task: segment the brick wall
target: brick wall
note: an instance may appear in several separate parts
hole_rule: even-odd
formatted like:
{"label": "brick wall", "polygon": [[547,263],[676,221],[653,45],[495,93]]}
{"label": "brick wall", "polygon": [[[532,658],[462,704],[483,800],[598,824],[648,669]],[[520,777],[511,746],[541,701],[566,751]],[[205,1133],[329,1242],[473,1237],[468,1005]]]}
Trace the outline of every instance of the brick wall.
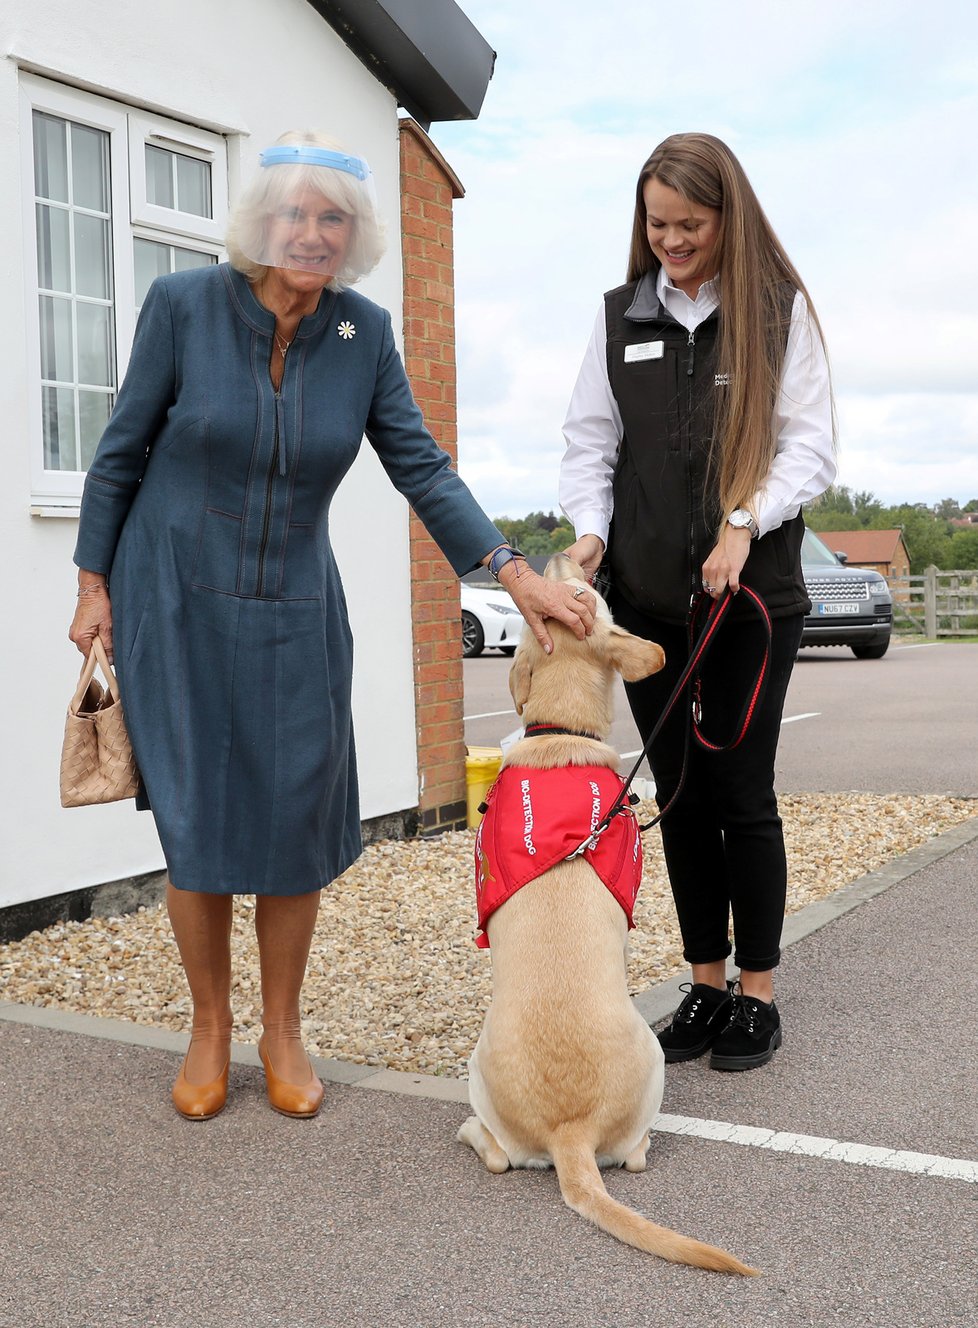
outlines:
{"label": "brick wall", "polygon": [[[457,462],[456,374],[454,316],[453,201],[464,193],[458,178],[419,125],[408,119],[400,121],[400,163],[404,339],[405,364],[415,397],[436,440]],[[465,760],[459,591],[457,578],[414,514],[409,522],[412,575],[412,608],[418,757],[420,781],[419,815],[422,834],[463,827],[466,822]]]}

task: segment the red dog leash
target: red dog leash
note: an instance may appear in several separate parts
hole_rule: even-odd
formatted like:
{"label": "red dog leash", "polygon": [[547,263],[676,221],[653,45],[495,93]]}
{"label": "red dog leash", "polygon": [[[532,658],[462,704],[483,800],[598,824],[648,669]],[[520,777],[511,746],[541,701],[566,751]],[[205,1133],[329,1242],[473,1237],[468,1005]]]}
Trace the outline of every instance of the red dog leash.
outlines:
{"label": "red dog leash", "polygon": [[[702,591],[694,600],[689,622],[690,657],[643,749],[614,802],[593,832],[571,856],[577,856],[593,843],[628,803],[639,802],[638,796],[629,793],[630,786],[664,724],[686,687],[692,682],[691,724],[687,727],[682,770],[676,789],[666,806],[651,820],[638,828],[643,832],[657,825],[675,804],[684,786],[688,763],[690,729],[702,748],[717,753],[732,750],[742,742],[748,731],[762,694],[769,670],[771,643],[771,620],[763,599],[749,587],[741,583],[740,592],[758,613],[765,631],[763,657],[732,738],[723,744],[710,740],[702,731],[702,682],[699,671],[702,660],[712,646],[735,597],[728,588],[716,602]],[[694,644],[696,624],[706,603],[710,606],[701,634]]]}

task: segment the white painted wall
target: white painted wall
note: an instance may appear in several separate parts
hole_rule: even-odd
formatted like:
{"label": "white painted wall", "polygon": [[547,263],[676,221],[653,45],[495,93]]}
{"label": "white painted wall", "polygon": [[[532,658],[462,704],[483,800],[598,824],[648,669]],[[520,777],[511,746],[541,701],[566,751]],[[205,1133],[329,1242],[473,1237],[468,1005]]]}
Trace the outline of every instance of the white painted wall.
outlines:
{"label": "white painted wall", "polygon": [[[32,517],[28,417],[30,382],[24,327],[25,300],[18,80],[22,69],[229,135],[230,195],[255,167],[258,153],[288,127],[322,128],[371,161],[382,213],[388,219],[389,253],[360,289],[392,311],[396,331],[402,322],[396,102],[304,0],[161,0],[151,7],[100,0],[5,0],[0,9],[0,299],[0,447],[4,464],[0,484],[0,598],[5,624],[0,680],[4,714],[0,800],[0,907],[160,868],[164,862],[151,817],[128,804],[62,811],[58,796],[58,767],[65,710],[81,660],[65,634],[74,608],[76,519]],[[364,818],[417,805],[407,508],[366,446],[334,502],[334,542],[346,585],[356,643],[354,701]]]}

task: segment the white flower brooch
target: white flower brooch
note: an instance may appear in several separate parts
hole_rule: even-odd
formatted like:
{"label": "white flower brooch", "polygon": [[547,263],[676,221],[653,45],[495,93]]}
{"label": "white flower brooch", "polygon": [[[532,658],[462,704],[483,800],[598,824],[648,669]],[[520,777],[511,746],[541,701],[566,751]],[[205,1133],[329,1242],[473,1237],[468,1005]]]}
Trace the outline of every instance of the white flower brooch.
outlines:
{"label": "white flower brooch", "polygon": [[355,325],[349,321],[342,321],[337,328],[338,334],[345,340],[352,340],[356,333]]}

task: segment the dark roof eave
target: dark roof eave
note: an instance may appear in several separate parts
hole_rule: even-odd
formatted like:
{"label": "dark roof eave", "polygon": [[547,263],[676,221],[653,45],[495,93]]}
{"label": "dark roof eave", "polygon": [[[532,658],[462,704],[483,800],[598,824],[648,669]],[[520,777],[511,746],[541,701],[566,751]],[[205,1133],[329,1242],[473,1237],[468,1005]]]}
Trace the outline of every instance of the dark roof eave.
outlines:
{"label": "dark roof eave", "polygon": [[426,129],[434,121],[474,119],[479,115],[494,67],[495,53],[454,0],[426,0],[421,6],[413,0],[308,0],[312,6],[404,108]]}

